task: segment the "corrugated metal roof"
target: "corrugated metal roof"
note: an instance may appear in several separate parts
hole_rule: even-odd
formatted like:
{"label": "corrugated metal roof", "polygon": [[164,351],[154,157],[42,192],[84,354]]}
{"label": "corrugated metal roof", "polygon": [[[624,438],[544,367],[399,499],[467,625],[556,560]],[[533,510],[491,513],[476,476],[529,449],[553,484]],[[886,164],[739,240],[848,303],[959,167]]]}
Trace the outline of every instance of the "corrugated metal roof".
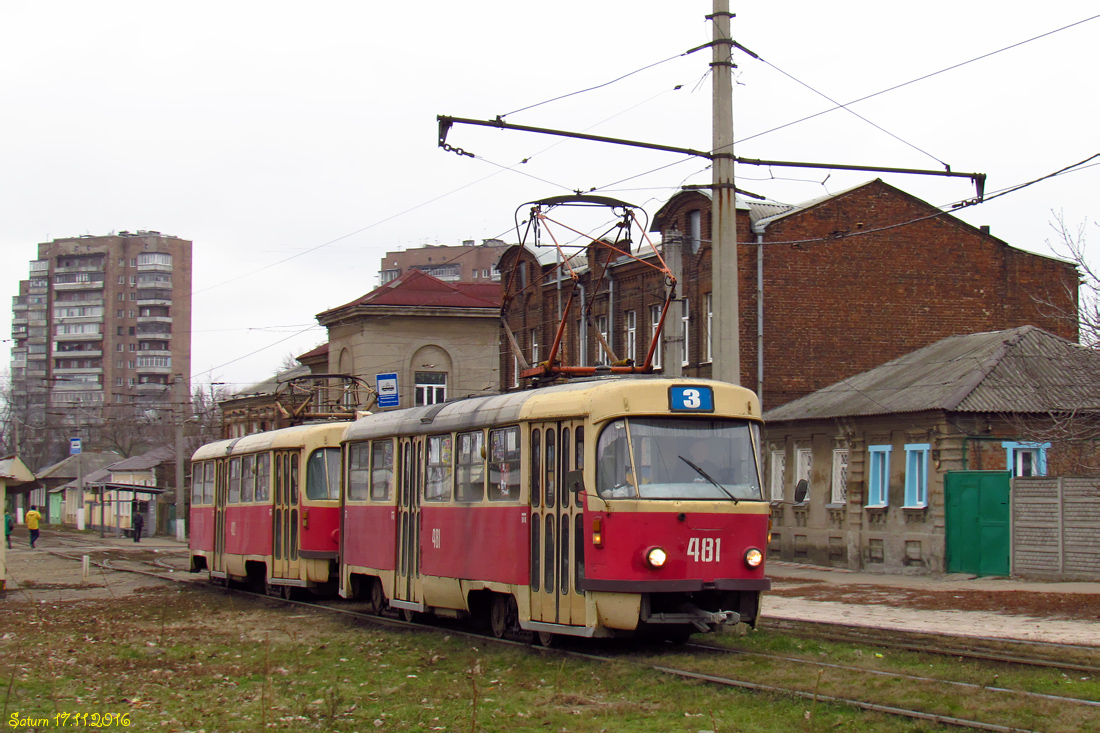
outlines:
{"label": "corrugated metal roof", "polygon": [[765,413],[767,422],[917,412],[939,409],[958,412],[1030,413],[1100,408],[1100,354],[1030,325],[1016,328],[947,338]]}
{"label": "corrugated metal roof", "polygon": [[147,470],[155,467],[167,461],[175,461],[175,451],[173,446],[162,446],[140,455],[131,457],[110,465],[106,468],[112,472]]}

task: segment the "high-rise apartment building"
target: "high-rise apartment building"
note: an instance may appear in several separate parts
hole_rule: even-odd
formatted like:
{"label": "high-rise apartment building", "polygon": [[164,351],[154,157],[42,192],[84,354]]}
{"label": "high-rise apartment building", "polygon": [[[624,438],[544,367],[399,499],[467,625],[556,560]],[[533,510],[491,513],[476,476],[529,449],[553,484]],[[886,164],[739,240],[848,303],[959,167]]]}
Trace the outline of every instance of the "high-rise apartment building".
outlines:
{"label": "high-rise apartment building", "polygon": [[76,424],[92,425],[115,410],[169,401],[174,374],[190,380],[192,242],[150,230],[107,235],[65,238],[38,245],[38,258],[30,262],[28,279],[19,282],[19,294],[13,298],[12,403],[17,419],[25,429]]}

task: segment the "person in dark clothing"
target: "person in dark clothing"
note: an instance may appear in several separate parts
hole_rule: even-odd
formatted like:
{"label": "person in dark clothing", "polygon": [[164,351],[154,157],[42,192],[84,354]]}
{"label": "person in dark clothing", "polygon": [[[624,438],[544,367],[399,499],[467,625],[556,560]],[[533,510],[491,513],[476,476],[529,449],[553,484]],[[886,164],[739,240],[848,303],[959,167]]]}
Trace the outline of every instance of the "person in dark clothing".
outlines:
{"label": "person in dark clothing", "polygon": [[140,539],[144,525],[144,514],[138,510],[133,516],[132,524],[134,541],[135,543],[140,542]]}

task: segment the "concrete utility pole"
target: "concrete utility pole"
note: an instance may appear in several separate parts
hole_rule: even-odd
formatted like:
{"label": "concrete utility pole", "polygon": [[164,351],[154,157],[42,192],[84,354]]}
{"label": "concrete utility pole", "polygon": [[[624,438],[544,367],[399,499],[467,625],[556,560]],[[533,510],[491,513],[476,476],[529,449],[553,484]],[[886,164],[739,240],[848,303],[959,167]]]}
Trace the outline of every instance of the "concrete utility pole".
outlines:
{"label": "concrete utility pole", "polygon": [[187,408],[189,403],[186,387],[182,375],[176,374],[174,378],[174,399],[176,403],[175,416],[175,479],[176,501],[176,539],[182,542],[186,540],[187,502],[185,480],[184,462],[186,458],[184,440],[184,428],[189,412]]}
{"label": "concrete utility pole", "polygon": [[733,138],[732,71],[733,67],[729,4],[728,0],[714,0],[711,19],[713,28],[712,57],[712,158],[713,162],[712,209],[712,271],[713,315],[713,375],[715,379],[740,385],[739,303]]}

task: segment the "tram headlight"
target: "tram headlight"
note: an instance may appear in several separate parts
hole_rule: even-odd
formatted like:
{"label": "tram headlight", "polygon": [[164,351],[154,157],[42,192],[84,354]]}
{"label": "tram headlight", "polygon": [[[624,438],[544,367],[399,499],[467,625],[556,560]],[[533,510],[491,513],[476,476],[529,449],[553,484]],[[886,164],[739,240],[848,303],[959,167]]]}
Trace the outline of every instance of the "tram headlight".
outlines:
{"label": "tram headlight", "polygon": [[665,563],[667,559],[667,552],[662,548],[658,547],[653,547],[646,551],[645,557],[646,563],[652,568],[661,568]]}
{"label": "tram headlight", "polygon": [[762,564],[764,557],[762,552],[756,548],[751,548],[744,554],[744,560],[746,565],[751,568],[757,568]]}

